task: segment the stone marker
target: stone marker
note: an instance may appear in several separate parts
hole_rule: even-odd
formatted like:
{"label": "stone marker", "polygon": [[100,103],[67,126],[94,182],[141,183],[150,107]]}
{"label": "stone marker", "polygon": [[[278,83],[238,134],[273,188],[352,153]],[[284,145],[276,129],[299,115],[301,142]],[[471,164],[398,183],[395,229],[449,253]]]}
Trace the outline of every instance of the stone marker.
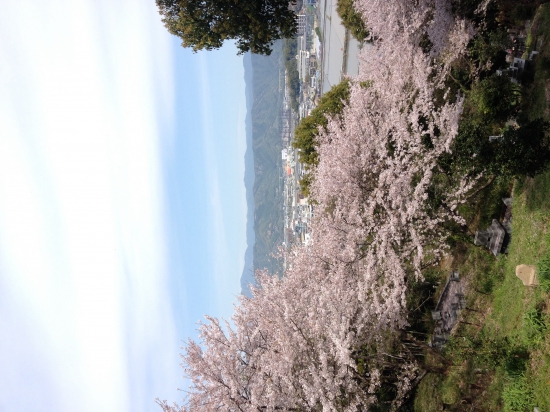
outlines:
{"label": "stone marker", "polygon": [[533,286],[540,285],[536,276],[536,270],[535,266],[522,264],[517,266],[516,267],[516,276],[522,280],[524,286]]}

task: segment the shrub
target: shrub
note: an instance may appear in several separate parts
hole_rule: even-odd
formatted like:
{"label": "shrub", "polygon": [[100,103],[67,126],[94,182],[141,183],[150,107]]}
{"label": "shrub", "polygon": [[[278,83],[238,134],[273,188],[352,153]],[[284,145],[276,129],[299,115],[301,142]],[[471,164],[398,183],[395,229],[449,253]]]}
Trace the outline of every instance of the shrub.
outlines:
{"label": "shrub", "polygon": [[[292,145],[295,149],[299,149],[298,155],[300,162],[304,164],[309,171],[318,164],[318,155],[316,149],[316,141],[319,131],[319,127],[326,128],[328,121],[327,116],[330,117],[342,114],[345,103],[349,100],[350,90],[349,80],[344,80],[322,96],[316,108],[312,110],[311,114],[303,119],[295,130]],[[312,176],[310,171],[302,177],[300,182],[301,190],[304,195],[309,196],[309,189],[312,182]]]}
{"label": "shrub", "polygon": [[519,100],[521,95],[519,86],[511,82],[508,77],[494,74],[478,83],[472,90],[471,98],[477,109],[482,123],[503,123],[516,115],[519,104]]}
{"label": "shrub", "polygon": [[319,26],[315,27],[315,33],[316,33],[318,37],[320,42],[324,41],[323,40],[321,31]]}
{"label": "shrub", "polygon": [[349,99],[350,92],[349,89],[350,85],[348,80],[344,80],[322,96],[316,108],[312,110],[310,115],[302,119],[295,131],[294,138],[291,145],[296,149],[299,149],[299,160],[308,167],[315,166],[318,162],[318,156],[316,150],[316,138],[318,135],[320,126],[326,128],[328,121],[327,117],[331,117],[342,113],[345,104]]}
{"label": "shrub", "polygon": [[348,29],[356,39],[360,41],[364,41],[368,37],[369,33],[361,16],[355,9],[353,4],[353,0],[338,0],[337,7],[337,11],[342,20],[343,25]]}
{"label": "shrub", "polygon": [[517,128],[511,127],[505,130],[500,137],[493,141],[489,141],[489,129],[481,125],[468,120],[461,123],[458,135],[452,147],[452,153],[442,155],[439,162],[442,169],[448,174],[453,172],[464,173],[470,172],[474,174],[482,173],[491,176],[498,176],[502,181],[514,177],[529,176],[533,177],[545,171],[550,161],[550,138],[548,132],[550,128],[550,123],[540,118],[522,124]]}

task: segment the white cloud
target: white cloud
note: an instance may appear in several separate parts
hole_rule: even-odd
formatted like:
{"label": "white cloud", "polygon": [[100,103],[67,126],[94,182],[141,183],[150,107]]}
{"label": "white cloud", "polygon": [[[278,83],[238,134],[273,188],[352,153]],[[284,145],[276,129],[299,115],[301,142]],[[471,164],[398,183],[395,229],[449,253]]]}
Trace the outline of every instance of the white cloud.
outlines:
{"label": "white cloud", "polygon": [[3,2],[0,18],[0,178],[0,316],[2,323],[0,366],[0,410],[22,412],[22,397],[31,410],[44,401],[55,411],[95,411],[155,409],[150,394],[164,395],[167,384],[172,389],[178,384],[177,345],[167,288],[162,209],[163,190],[159,159],[159,129],[173,114],[171,40],[159,21],[153,1],[29,1],[16,0]]}

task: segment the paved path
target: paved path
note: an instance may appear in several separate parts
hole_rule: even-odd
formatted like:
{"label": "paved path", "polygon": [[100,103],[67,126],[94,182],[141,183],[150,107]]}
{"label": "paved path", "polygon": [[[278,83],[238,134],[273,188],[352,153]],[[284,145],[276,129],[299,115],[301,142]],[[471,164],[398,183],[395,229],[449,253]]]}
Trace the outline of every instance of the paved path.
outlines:
{"label": "paved path", "polygon": [[320,6],[321,16],[321,27],[323,35],[323,74],[322,93],[327,92],[333,86],[339,83],[341,79],[341,75],[344,51],[345,29],[341,23],[341,20],[336,11],[336,0],[321,0]]}
{"label": "paved path", "polygon": [[[345,74],[353,76],[358,73],[358,60],[359,42],[349,34],[347,61],[344,63],[344,54],[346,35],[346,30],[342,24],[341,19],[336,10],[337,0],[321,0],[319,4],[320,20],[323,37],[323,54],[322,93],[327,92],[333,86],[339,83]],[[345,68],[346,73],[342,73]]]}

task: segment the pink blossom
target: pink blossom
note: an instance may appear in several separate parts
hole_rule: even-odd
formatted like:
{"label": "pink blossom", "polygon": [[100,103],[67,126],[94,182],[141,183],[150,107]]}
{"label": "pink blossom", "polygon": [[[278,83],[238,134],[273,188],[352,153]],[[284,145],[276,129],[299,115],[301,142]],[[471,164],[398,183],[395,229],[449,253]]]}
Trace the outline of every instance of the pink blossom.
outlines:
{"label": "pink blossom", "polygon": [[[374,394],[382,383],[382,373],[389,359],[403,359],[394,372],[398,378],[398,395],[404,397],[418,373],[419,365],[391,349],[392,333],[406,326],[406,294],[408,277],[421,278],[421,265],[438,260],[445,247],[442,222],[462,220],[454,211],[472,187],[473,181],[457,181],[453,191],[443,195],[443,207],[428,208],[429,192],[436,184],[438,158],[449,150],[457,134],[463,99],[459,96],[443,102],[435,100],[451,61],[462,53],[473,32],[467,22],[454,20],[448,0],[356,0],[355,5],[365,18],[374,42],[360,53],[362,63],[358,77],[351,81],[350,99],[341,117],[330,119],[326,130],[320,130],[317,149],[319,156],[311,192],[316,201],[316,215],[311,225],[311,243],[286,252],[287,268],[282,279],[263,272],[257,273],[258,285],[251,298],[241,297],[233,318],[233,327],[210,317],[200,328],[200,344],[189,340],[182,356],[184,370],[191,381],[190,393],[183,408],[160,402],[165,411],[267,411],[284,410],[365,411],[375,400]],[[364,359],[360,370],[357,352],[363,348],[376,348]],[[432,43],[429,51],[420,47],[427,38]]]}

